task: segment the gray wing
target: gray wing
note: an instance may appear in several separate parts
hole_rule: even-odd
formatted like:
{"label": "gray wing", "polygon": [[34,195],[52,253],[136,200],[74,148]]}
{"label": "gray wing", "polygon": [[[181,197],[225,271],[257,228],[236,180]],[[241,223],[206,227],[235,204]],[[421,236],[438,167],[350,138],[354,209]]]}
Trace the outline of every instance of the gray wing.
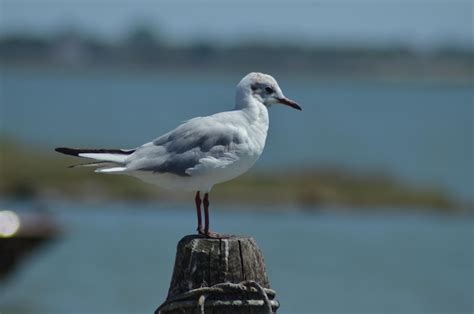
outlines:
{"label": "gray wing", "polygon": [[133,170],[150,171],[160,173],[169,173],[181,176],[190,176],[190,170],[198,166],[203,159],[210,158],[218,163],[219,159],[232,157],[235,148],[243,142],[243,135],[242,131],[231,123],[217,119],[213,116],[195,118],[190,120],[181,125],[174,130],[137,149],[135,153],[130,156],[127,168]]}

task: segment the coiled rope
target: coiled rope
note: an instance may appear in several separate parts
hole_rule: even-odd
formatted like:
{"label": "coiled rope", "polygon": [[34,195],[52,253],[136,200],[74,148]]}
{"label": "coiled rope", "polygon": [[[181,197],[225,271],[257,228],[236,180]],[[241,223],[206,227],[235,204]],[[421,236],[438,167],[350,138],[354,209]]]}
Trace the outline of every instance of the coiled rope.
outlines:
{"label": "coiled rope", "polygon": [[[267,314],[273,314],[273,307],[278,308],[279,304],[277,300],[273,300],[276,294],[274,290],[262,287],[260,284],[252,280],[236,283],[221,283],[208,287],[197,288],[168,299],[155,311],[155,314],[162,314],[173,310],[193,307],[197,306],[200,310],[200,314],[205,314],[205,305],[214,307],[219,306],[264,306]],[[255,293],[259,295],[260,300],[207,300],[207,298],[225,294],[234,294],[236,293]]]}

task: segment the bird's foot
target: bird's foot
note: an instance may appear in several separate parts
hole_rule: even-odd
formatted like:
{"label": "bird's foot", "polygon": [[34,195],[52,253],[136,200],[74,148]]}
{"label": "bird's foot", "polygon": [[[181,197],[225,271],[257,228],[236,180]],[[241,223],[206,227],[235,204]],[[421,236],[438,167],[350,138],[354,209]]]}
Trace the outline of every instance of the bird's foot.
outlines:
{"label": "bird's foot", "polygon": [[223,235],[213,232],[209,231],[208,231],[204,233],[205,236],[209,238],[215,239],[219,239],[223,237]]}
{"label": "bird's foot", "polygon": [[208,238],[215,239],[223,239],[231,237],[231,235],[221,234],[209,231],[203,230],[204,229],[199,229],[197,230],[199,234],[204,236]]}

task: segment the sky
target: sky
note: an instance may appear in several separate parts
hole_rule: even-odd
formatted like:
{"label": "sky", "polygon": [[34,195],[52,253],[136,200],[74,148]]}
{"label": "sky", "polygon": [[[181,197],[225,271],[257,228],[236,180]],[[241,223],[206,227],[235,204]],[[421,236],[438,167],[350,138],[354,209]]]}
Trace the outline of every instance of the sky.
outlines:
{"label": "sky", "polygon": [[414,48],[423,49],[447,45],[474,48],[473,22],[474,6],[472,0],[359,0],[283,1],[279,0],[271,1],[226,1],[222,0],[202,1],[177,0],[173,1],[115,0],[0,0],[0,34],[16,32],[31,32],[43,34],[57,33],[65,29],[78,29],[109,40],[116,40],[124,37],[133,25],[144,23],[154,26],[169,41],[177,43],[204,40],[227,44],[248,40],[287,42],[312,45],[317,44],[338,44],[342,45],[359,44],[380,46],[398,44],[408,45]]}

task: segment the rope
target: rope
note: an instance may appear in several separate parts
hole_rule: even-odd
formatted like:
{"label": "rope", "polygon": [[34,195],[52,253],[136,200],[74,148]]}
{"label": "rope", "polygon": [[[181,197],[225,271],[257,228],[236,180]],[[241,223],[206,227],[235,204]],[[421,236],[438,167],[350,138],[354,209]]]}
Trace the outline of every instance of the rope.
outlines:
{"label": "rope", "polygon": [[273,314],[273,307],[278,308],[279,304],[277,300],[269,300],[274,298],[276,294],[274,290],[265,288],[255,281],[250,280],[248,281],[244,281],[237,284],[233,283],[221,283],[208,287],[203,287],[191,290],[174,297],[167,299],[155,312],[155,314],[161,314],[165,311],[170,311],[176,309],[181,309],[189,307],[195,307],[197,298],[197,305],[200,311],[200,314],[205,314],[205,309],[206,299],[210,296],[237,293],[256,293],[260,296],[261,300],[233,300],[229,301],[215,300],[208,301],[207,304],[211,306],[242,306],[246,305],[255,306],[264,306],[267,314]]}

